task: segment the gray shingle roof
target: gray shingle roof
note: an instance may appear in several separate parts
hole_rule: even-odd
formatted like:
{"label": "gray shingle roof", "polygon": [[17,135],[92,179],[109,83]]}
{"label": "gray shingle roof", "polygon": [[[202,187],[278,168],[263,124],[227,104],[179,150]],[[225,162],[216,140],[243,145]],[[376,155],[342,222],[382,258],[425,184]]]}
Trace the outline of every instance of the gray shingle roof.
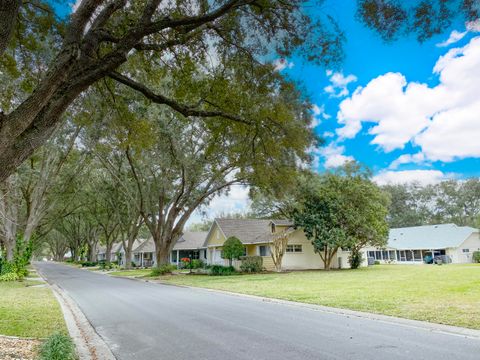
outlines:
{"label": "gray shingle roof", "polygon": [[218,218],[214,220],[227,238],[234,236],[241,240],[245,244],[252,244],[269,242],[272,236],[270,224],[272,223],[272,220],[244,219],[222,219]]}
{"label": "gray shingle roof", "polygon": [[[185,232],[177,242],[172,250],[180,250],[203,249],[204,247],[204,243],[208,232]],[[138,247],[133,250],[134,253],[145,252],[155,252],[155,245],[152,237],[147,240],[144,240]]]}
{"label": "gray shingle roof", "polygon": [[472,233],[478,231],[477,229],[469,227],[460,227],[453,224],[443,224],[439,225],[433,225],[399,228],[391,229],[389,234],[388,247],[399,249],[442,249],[456,247],[460,246]]}
{"label": "gray shingle roof", "polygon": [[208,233],[206,232],[185,232],[182,236],[177,242],[172,250],[181,250],[200,249],[204,248],[204,243]]}

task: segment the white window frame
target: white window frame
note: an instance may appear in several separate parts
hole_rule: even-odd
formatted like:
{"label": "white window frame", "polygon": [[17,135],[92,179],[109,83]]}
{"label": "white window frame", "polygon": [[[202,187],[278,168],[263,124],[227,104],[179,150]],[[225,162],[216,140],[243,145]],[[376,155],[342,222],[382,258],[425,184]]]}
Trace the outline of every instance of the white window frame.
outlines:
{"label": "white window frame", "polygon": [[[301,244],[288,244],[286,248],[286,253],[293,254],[299,254],[303,253],[303,245]],[[300,247],[300,251],[295,251],[295,247]],[[289,251],[289,248],[293,249],[291,250],[293,251]]]}
{"label": "white window frame", "polygon": [[[257,252],[258,256],[267,257],[271,256],[270,246],[268,245],[258,245],[257,248]],[[261,255],[261,251],[260,248],[264,246],[266,255]]]}

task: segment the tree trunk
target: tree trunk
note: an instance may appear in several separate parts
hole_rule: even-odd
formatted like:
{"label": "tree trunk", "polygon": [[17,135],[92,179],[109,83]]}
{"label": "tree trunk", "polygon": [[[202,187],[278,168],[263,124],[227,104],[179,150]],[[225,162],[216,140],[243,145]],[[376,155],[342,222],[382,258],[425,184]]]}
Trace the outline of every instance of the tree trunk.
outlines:
{"label": "tree trunk", "polygon": [[89,244],[89,248],[88,261],[91,262],[95,262],[96,260],[96,244]]}
{"label": "tree trunk", "polygon": [[111,256],[112,244],[107,244],[106,249],[105,258],[105,262],[108,266],[110,264],[111,260]]}
{"label": "tree trunk", "polygon": [[14,255],[15,243],[13,243],[15,242],[5,241],[6,259],[8,261],[12,261],[14,257]]}
{"label": "tree trunk", "polygon": [[13,32],[19,9],[22,3],[22,0],[0,0],[0,56],[2,56],[4,52],[7,48],[10,41],[11,36]]}
{"label": "tree trunk", "polygon": [[157,241],[156,244],[156,267],[159,267],[163,265],[167,265],[170,264],[170,251],[169,247],[165,246],[164,242],[160,244],[157,245]]}
{"label": "tree trunk", "polygon": [[129,244],[125,250],[125,267],[128,271],[129,270],[132,268],[132,246]]}

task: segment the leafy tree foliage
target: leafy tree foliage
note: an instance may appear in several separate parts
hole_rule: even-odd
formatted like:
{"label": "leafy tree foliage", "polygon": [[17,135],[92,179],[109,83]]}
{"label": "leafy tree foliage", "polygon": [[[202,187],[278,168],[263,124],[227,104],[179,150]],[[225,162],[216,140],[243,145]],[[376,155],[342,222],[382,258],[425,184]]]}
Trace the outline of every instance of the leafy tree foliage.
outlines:
{"label": "leafy tree foliage", "polygon": [[[254,131],[264,119],[252,118],[243,96],[251,88],[248,82],[233,83],[234,96],[229,87],[233,75],[227,72],[223,78],[221,71],[203,73],[202,77],[195,77],[191,72],[192,64],[221,63],[227,69],[234,63],[271,73],[275,71],[272,65],[262,65],[259,60],[272,53],[284,57],[294,54],[326,63],[337,62],[341,57],[342,34],[332,18],[314,21],[304,10],[305,0],[280,1],[272,0],[185,0],[170,2],[147,0],[131,2],[124,0],[81,0],[72,15],[63,21],[55,17],[49,1],[36,0],[25,2],[6,0],[0,3],[0,54],[1,58],[0,73],[7,69],[9,78],[4,90],[10,93],[10,101],[0,110],[0,180],[5,180],[26,159],[49,138],[69,107],[82,100],[85,93],[101,80],[111,87],[122,86],[134,90],[140,97],[183,116],[217,120],[223,119],[249,124]],[[216,86],[199,92],[178,84],[178,73],[183,73],[185,78],[199,84],[218,79]],[[37,81],[29,83],[20,70],[34,68]],[[14,85],[20,77],[26,85],[20,92]]]}
{"label": "leafy tree foliage", "polygon": [[381,35],[384,40],[389,41],[393,40],[402,35],[409,34],[414,34],[421,43],[435,35],[440,34],[450,27],[454,21],[458,20],[471,21],[476,21],[480,16],[480,8],[477,0],[425,0],[409,1],[387,0],[358,0],[357,17],[364,22],[367,26],[376,31]]}
{"label": "leafy tree foliage", "polygon": [[355,163],[348,163],[335,173],[329,173],[319,176],[312,174],[307,182],[303,182],[297,197],[297,204],[292,213],[296,228],[302,228],[306,236],[312,243],[315,250],[320,256],[325,265],[325,269],[329,269],[339,249],[349,249],[351,253],[350,261],[353,268],[359,266],[360,250],[367,245],[380,247],[385,245],[388,234],[388,228],[386,220],[388,208],[388,197],[370,179],[370,173]]}
{"label": "leafy tree foliage", "polygon": [[464,180],[450,180],[431,185],[423,186],[415,182],[407,184],[387,185],[382,188],[390,194],[391,200],[388,219],[389,225],[394,228],[399,227],[417,226],[421,225],[445,223],[455,223],[456,225],[463,226],[467,225],[477,227],[480,219],[480,180],[476,178]]}
{"label": "leafy tree foliage", "polygon": [[232,262],[234,259],[238,259],[242,256],[244,255],[245,247],[239,239],[233,236],[231,236],[224,242],[222,252],[222,257],[229,260],[229,266],[232,266]]}

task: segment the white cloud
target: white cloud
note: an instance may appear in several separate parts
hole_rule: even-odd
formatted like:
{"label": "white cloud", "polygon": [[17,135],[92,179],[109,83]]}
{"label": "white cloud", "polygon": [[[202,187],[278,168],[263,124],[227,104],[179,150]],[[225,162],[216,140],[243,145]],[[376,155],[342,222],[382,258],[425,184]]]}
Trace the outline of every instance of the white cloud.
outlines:
{"label": "white cloud", "polygon": [[391,163],[389,167],[391,169],[396,169],[402,164],[415,163],[417,164],[425,162],[425,155],[422,153],[417,153],[415,154],[404,154],[400,156]]}
{"label": "white cloud", "polygon": [[244,213],[250,211],[251,202],[249,195],[249,187],[242,185],[233,185],[228,193],[215,196],[208,205],[195,211],[187,222],[186,227],[192,224],[200,222],[205,218],[212,219],[223,214],[232,213]]}
{"label": "white cloud", "polygon": [[442,171],[436,170],[407,170],[403,171],[383,171],[374,176],[373,179],[376,183],[380,185],[393,184],[402,184],[406,183],[417,182],[422,185],[426,185],[436,183],[454,177],[450,174],[445,175]]}
{"label": "white cloud", "polygon": [[294,63],[287,60],[283,58],[278,58],[280,59],[276,59],[273,63],[274,66],[276,71],[282,71],[287,68],[290,69],[294,67]]}
{"label": "white cloud", "polygon": [[353,156],[348,156],[344,155],[345,147],[335,142],[333,142],[325,147],[318,149],[317,154],[325,160],[324,165],[325,168],[335,168],[343,165],[345,162],[354,160]]}
{"label": "white cloud", "polygon": [[466,46],[449,50],[444,56],[440,57],[434,67],[433,72],[439,75],[439,85],[432,87],[415,82],[408,83],[405,77],[399,73],[387,73],[372,80],[363,88],[358,88],[351,97],[342,101],[337,115],[338,123],[345,125],[336,131],[340,138],[353,138],[361,131],[363,123],[371,123],[375,124],[367,131],[374,136],[371,143],[379,145],[386,152],[403,148],[409,141],[420,147],[426,161],[450,161],[461,158],[472,157],[480,157],[480,142],[477,137],[480,132],[480,52],[480,36],[472,39]]}
{"label": "white cloud", "polygon": [[327,77],[329,77],[331,84],[325,87],[323,90],[333,97],[341,97],[349,95],[348,85],[353,82],[357,81],[357,77],[352,74],[345,76],[340,72],[334,72],[331,70],[327,70],[326,73]]}
{"label": "white cloud", "polygon": [[468,32],[469,31],[462,32],[456,31],[458,30],[453,30],[450,34],[449,38],[446,40],[440,43],[437,43],[436,46],[439,47],[446,47],[461,40]]}
{"label": "white cloud", "polygon": [[467,30],[471,32],[480,32],[480,19],[478,19],[473,21],[467,22],[466,27]]}
{"label": "white cloud", "polygon": [[322,136],[325,138],[330,138],[335,136],[335,133],[329,131],[325,131],[327,132],[324,132]]}
{"label": "white cloud", "polygon": [[458,30],[453,30],[450,34],[448,39],[440,43],[436,44],[437,47],[446,47],[459,41],[465,37],[468,33],[469,32],[480,32],[480,19],[476,19],[478,20],[467,22],[465,25],[466,31],[462,32],[456,31]]}
{"label": "white cloud", "polygon": [[326,119],[332,118],[331,117],[331,116],[325,112],[325,108],[324,105],[320,106],[316,105],[318,104],[313,104],[311,109],[313,114],[313,118],[311,126],[313,128],[317,127],[321,122],[321,118]]}

